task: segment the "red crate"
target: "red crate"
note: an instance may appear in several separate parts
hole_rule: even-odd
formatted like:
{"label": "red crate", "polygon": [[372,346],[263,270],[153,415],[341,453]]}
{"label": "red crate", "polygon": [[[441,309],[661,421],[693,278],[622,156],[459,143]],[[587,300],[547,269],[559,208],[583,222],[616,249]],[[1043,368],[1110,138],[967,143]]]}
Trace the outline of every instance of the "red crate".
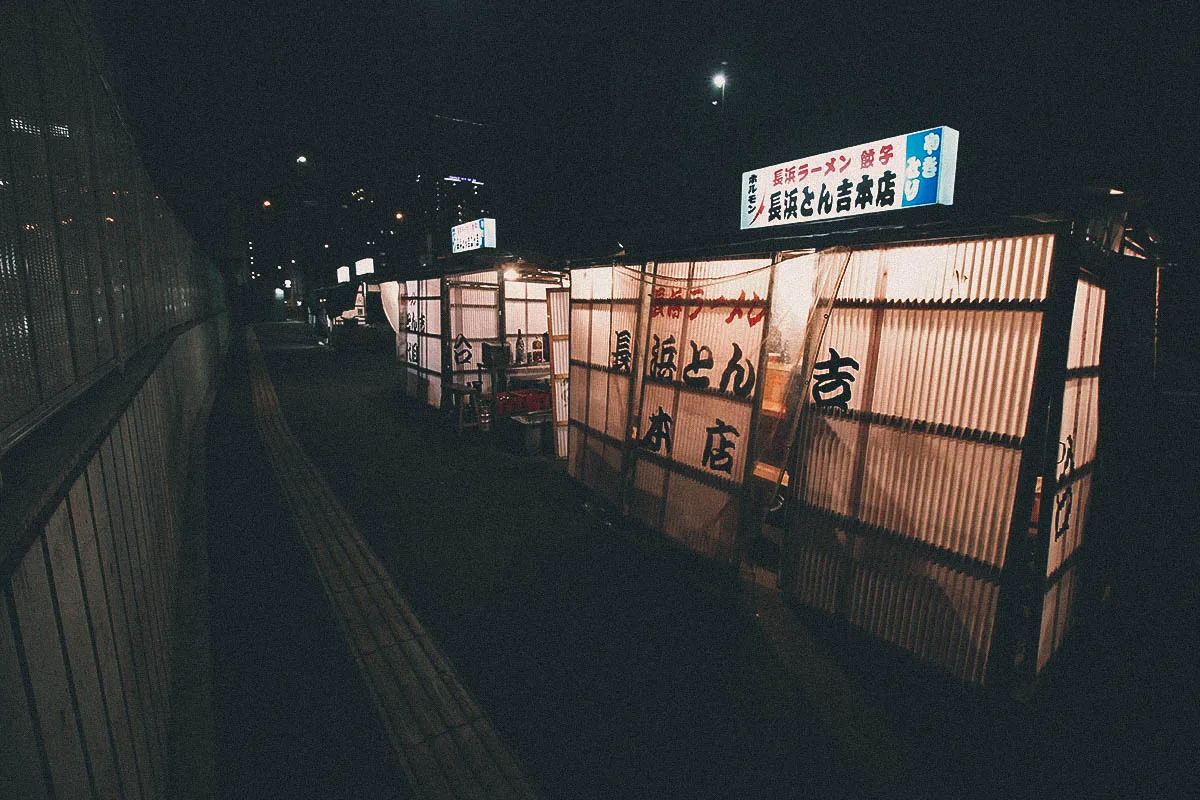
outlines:
{"label": "red crate", "polygon": [[526,410],[524,398],[515,392],[500,392],[495,397],[496,414],[499,416],[510,416],[514,414],[522,413]]}
{"label": "red crate", "polygon": [[549,393],[538,389],[516,389],[510,393],[522,397],[524,411],[529,412],[541,411],[550,409],[551,402]]}

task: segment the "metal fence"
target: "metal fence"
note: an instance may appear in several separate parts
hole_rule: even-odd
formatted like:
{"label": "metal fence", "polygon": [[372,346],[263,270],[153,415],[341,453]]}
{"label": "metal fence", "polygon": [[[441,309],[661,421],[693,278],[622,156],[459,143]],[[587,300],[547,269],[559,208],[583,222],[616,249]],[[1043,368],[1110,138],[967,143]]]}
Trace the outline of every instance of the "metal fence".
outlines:
{"label": "metal fence", "polygon": [[[76,5],[65,0],[0,1],[0,467],[5,473],[0,489],[0,797],[162,797],[168,794],[171,658],[181,547],[190,530],[185,513],[195,485],[188,469],[228,336],[219,279],[153,189],[101,71]],[[13,464],[41,465],[33,470],[8,469]]]}
{"label": "metal fence", "polygon": [[76,9],[70,2],[4,2],[0,2],[0,231],[0,454],[37,424],[169,328],[210,315],[220,295],[213,272],[150,183],[113,96],[100,71]]}

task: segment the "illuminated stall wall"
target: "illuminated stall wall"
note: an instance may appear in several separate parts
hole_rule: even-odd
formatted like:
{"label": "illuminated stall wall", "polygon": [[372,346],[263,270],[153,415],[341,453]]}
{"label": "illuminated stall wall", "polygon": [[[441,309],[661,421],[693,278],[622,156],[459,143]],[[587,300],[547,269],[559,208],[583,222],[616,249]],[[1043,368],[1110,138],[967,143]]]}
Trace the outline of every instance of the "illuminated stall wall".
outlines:
{"label": "illuminated stall wall", "polygon": [[863,249],[853,252],[823,336],[801,419],[797,476],[800,510],[792,527],[782,580],[785,587],[804,600],[971,682],[985,681],[1019,486],[1056,240],[1050,234]]}
{"label": "illuminated stall wall", "polygon": [[570,328],[571,322],[570,289],[555,289],[547,290],[548,306],[550,351],[548,355],[551,367],[552,408],[555,434],[555,453],[558,458],[567,458],[569,451],[569,430],[570,418],[569,395],[570,361]]}
{"label": "illuminated stall wall", "polygon": [[416,281],[407,281],[405,285],[404,358],[407,365],[407,390],[409,395],[433,406],[440,407],[442,398],[442,340],[441,279],[427,279]]}
{"label": "illuminated stall wall", "polygon": [[801,469],[802,500],[809,507],[998,568],[1003,565],[1040,337],[1052,251],[1053,237],[1040,236],[858,250],[851,258],[822,341],[806,401]]}
{"label": "illuminated stall wall", "polygon": [[633,515],[701,553],[731,560],[741,512],[741,486],[746,468],[754,410],[762,380],[760,354],[770,294],[771,275],[769,258],[704,262],[660,263],[648,278],[651,288],[648,334],[642,345],[641,391],[635,421],[637,436],[629,508]]}
{"label": "illuminated stall wall", "polygon": [[467,274],[449,276],[444,280],[449,295],[449,332],[451,352],[449,379],[463,383],[480,380],[483,343],[499,341],[499,324],[498,315],[500,286],[498,274],[494,269]]}
{"label": "illuminated stall wall", "polygon": [[[1083,541],[1097,444],[1100,335],[1104,317],[1104,289],[1075,277],[1074,251],[1053,232],[870,246],[759,259],[596,267],[572,271],[570,474],[631,515],[703,554],[738,562],[752,538],[774,530],[779,586],[799,598],[970,682],[989,682],[998,658],[1010,659],[994,675],[1014,675],[1026,653],[1038,651],[1038,669],[1062,640],[1077,582],[1071,556]],[[1059,425],[1057,473],[1046,469],[1047,430]],[[1044,598],[1040,608],[1021,610],[1028,602],[1007,600],[1019,583],[1021,597]],[[765,513],[781,488],[787,513]],[[1033,627],[1000,625],[1013,613],[1033,621]],[[1046,562],[1045,572],[1029,573],[1030,553]]]}
{"label": "illuminated stall wall", "polygon": [[569,432],[569,473],[612,503],[621,502],[624,447],[629,425],[630,390],[637,359],[639,307],[645,291],[641,267],[604,266],[573,270],[571,274]]}
{"label": "illuminated stall wall", "polygon": [[1075,575],[1071,559],[1083,543],[1090,505],[1098,442],[1100,373],[1100,359],[1106,292],[1085,275],[1076,287],[1068,353],[1058,447],[1053,504],[1047,513],[1050,523],[1047,535],[1049,546],[1046,571],[1048,586],[1043,605],[1042,626],[1038,652],[1038,668],[1042,668],[1061,643],[1070,621],[1071,603],[1075,594]]}

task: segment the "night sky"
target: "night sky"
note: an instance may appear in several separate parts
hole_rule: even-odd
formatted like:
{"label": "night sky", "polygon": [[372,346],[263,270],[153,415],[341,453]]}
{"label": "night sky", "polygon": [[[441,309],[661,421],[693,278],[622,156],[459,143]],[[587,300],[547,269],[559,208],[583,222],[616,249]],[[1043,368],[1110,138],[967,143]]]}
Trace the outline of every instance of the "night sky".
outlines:
{"label": "night sky", "polygon": [[[641,248],[737,237],[738,175],[745,170],[941,124],[961,131],[957,204],[969,209],[1039,211],[1078,197],[1084,187],[1116,187],[1145,196],[1157,225],[1183,239],[1196,236],[1189,195],[1197,161],[1194,140],[1200,48],[1186,3],[1174,9],[1092,3],[1067,11],[1048,3],[984,4],[980,10],[916,4],[781,4],[430,0],[425,2],[220,0],[168,3],[93,0],[91,7],[135,135],[156,184],[206,244],[219,245],[231,205],[267,193],[305,152],[333,186],[384,185],[422,169],[472,175],[490,185],[502,241],[563,255],[611,252],[617,242]],[[729,81],[723,107],[710,79],[723,63]]]}

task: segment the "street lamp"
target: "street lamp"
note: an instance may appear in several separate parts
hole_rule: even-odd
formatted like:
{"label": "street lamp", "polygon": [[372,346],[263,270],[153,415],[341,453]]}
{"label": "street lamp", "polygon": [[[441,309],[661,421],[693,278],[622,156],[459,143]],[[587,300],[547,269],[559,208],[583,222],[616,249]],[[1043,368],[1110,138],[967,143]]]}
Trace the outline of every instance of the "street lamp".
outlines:
{"label": "street lamp", "polygon": [[712,79],[713,85],[721,90],[721,96],[720,101],[723,105],[725,94],[725,87],[727,82],[727,78],[723,72],[718,72]]}

